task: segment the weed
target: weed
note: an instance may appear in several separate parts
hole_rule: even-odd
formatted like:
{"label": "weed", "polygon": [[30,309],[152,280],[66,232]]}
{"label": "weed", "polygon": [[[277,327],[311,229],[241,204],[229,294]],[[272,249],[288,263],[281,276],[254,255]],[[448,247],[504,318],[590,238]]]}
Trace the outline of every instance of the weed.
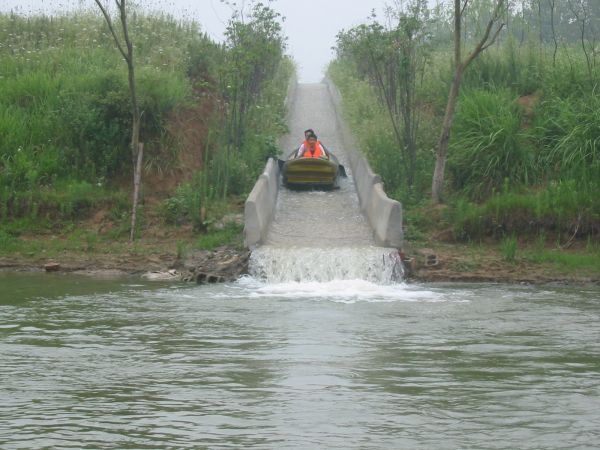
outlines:
{"label": "weed", "polygon": [[219,230],[215,230],[211,231],[206,234],[199,237],[196,242],[195,247],[199,249],[207,250],[211,250],[224,245],[232,245],[241,246],[243,226],[231,223],[224,228]]}
{"label": "weed", "polygon": [[187,251],[187,245],[184,241],[180,240],[179,239],[176,243],[176,257],[178,261],[180,261],[184,259],[186,255]]}
{"label": "weed", "polygon": [[517,240],[515,236],[509,236],[511,237],[506,237],[501,240],[500,245],[500,249],[503,259],[508,262],[512,263],[516,263],[516,257],[518,246]]}

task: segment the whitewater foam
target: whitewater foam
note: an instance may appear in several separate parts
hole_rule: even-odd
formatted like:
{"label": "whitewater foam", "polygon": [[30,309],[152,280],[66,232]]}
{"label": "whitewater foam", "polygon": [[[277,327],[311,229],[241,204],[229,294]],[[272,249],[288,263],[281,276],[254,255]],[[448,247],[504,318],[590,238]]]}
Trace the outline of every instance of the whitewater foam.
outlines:
{"label": "whitewater foam", "polygon": [[337,280],[363,280],[379,284],[388,284],[395,283],[401,280],[403,276],[402,264],[398,251],[394,249],[371,246],[361,247],[318,248],[310,247],[285,247],[263,246],[253,251],[250,260],[250,274],[255,278],[269,283],[304,282],[327,282]]}

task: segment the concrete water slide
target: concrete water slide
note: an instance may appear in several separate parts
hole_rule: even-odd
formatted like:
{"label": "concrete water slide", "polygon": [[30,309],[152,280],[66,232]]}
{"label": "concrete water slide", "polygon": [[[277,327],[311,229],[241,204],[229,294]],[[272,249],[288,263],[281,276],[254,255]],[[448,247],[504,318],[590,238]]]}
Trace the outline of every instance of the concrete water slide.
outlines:
{"label": "concrete water slide", "polygon": [[341,180],[340,189],[325,192],[317,191],[300,192],[290,191],[282,186],[277,161],[270,159],[251,192],[245,204],[245,243],[248,248],[253,249],[262,245],[281,247],[301,245],[305,247],[345,247],[369,245],[394,248],[403,248],[402,205],[386,196],[380,177],[374,173],[358,149],[355,139],[341,116],[341,98],[338,90],[327,78],[323,83],[309,84],[291,83],[287,99],[289,133],[280,140],[283,159],[303,141],[303,131],[308,128],[314,129],[320,139],[338,158],[346,168],[349,176]]}

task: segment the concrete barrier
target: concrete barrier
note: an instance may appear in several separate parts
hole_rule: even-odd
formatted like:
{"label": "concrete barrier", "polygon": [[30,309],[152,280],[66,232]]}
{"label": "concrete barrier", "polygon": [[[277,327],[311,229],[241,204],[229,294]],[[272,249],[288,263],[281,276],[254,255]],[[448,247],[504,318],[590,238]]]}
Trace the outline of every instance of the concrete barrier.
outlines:
{"label": "concrete barrier", "polygon": [[324,79],[331,97],[336,115],[337,124],[341,132],[343,144],[348,155],[361,208],[374,232],[374,237],[377,245],[386,247],[401,248],[403,244],[402,211],[402,205],[398,201],[390,199],[385,193],[380,176],[374,173],[365,157],[358,149],[357,143],[342,115],[342,98],[338,89],[328,77]]}
{"label": "concrete barrier", "polygon": [[244,240],[246,247],[251,249],[264,242],[267,236],[268,228],[273,217],[278,192],[279,180],[279,169],[276,159],[270,158],[267,163],[263,172],[259,177],[245,203],[245,215]]}
{"label": "concrete barrier", "polygon": [[[269,227],[273,217],[278,193],[280,175],[277,160],[270,158],[267,163],[263,172],[259,177],[245,203],[245,213],[244,242],[246,247],[251,249],[265,242]],[[286,109],[286,122],[289,121],[289,115],[296,95],[297,83],[297,78],[294,73],[289,81],[286,97],[284,102]],[[280,138],[280,148],[282,139]]]}

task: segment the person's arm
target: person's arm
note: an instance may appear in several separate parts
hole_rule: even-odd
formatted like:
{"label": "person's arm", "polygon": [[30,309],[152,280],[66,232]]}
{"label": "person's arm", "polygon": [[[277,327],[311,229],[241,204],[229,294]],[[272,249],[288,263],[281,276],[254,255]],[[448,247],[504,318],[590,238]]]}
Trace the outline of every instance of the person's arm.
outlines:
{"label": "person's arm", "polygon": [[304,142],[298,149],[296,158],[302,157],[304,153],[305,149]]}
{"label": "person's arm", "polygon": [[329,159],[330,159],[329,154],[329,153],[323,144],[320,144],[321,148],[321,151],[324,156],[324,158]]}
{"label": "person's arm", "polygon": [[295,148],[288,156],[287,159],[294,159],[298,157],[298,154],[299,148]]}

